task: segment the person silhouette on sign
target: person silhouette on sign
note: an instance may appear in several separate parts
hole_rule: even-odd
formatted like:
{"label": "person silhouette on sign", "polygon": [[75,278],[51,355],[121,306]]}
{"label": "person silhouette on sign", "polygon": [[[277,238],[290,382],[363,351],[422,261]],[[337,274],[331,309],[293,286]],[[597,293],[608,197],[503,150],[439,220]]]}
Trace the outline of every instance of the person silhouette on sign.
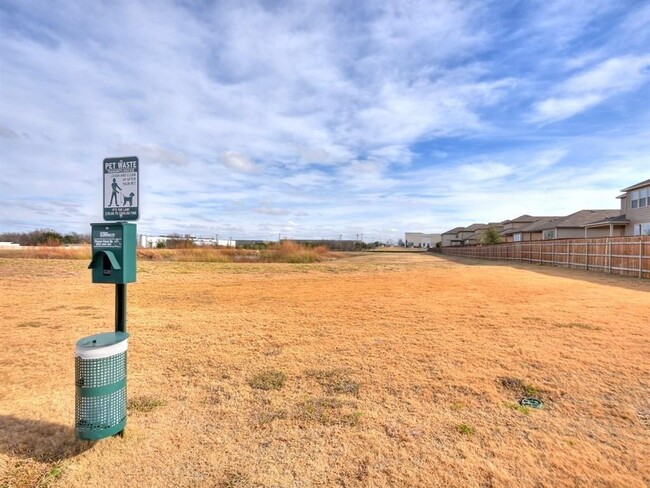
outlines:
{"label": "person silhouette on sign", "polygon": [[118,206],[117,190],[119,189],[120,191],[122,190],[120,186],[116,183],[116,178],[113,178],[113,183],[111,184],[112,190],[111,198],[109,204],[109,208],[112,204],[114,198],[115,200],[115,205]]}

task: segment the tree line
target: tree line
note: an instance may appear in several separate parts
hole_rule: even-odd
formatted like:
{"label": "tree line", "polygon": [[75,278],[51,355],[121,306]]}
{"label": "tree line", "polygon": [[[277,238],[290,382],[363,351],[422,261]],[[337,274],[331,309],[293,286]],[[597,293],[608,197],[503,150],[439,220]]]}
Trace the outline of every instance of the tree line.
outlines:
{"label": "tree line", "polygon": [[10,242],[18,244],[22,246],[56,246],[74,244],[90,244],[90,234],[80,234],[73,232],[63,234],[51,229],[38,229],[33,231],[22,233],[13,232],[5,233],[0,233],[0,241],[5,242]]}

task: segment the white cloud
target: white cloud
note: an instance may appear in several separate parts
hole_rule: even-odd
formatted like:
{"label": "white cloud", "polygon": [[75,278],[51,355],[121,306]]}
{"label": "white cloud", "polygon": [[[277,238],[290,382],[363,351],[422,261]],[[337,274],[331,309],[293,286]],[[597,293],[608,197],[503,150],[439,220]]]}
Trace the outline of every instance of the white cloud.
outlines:
{"label": "white cloud", "polygon": [[116,151],[124,155],[133,155],[138,156],[142,163],[160,165],[166,167],[172,167],[185,166],[189,163],[187,156],[181,152],[168,150],[155,144],[121,144],[117,147]]}
{"label": "white cloud", "polygon": [[260,214],[271,215],[289,215],[287,214],[291,213],[284,209],[279,208],[265,207],[261,207],[257,208],[254,208],[253,211]]}
{"label": "white cloud", "polygon": [[557,98],[549,98],[540,102],[536,103],[534,107],[535,111],[532,120],[538,122],[550,122],[565,119],[582,112],[594,106],[603,101],[604,95],[590,94],[589,95]]}
{"label": "white cloud", "polygon": [[650,79],[650,55],[642,56],[635,56],[631,55],[608,59],[589,69],[575,75],[557,86],[555,90],[556,95],[536,103],[531,120],[538,122],[551,122],[565,119],[582,112],[614,96],[639,88]]}
{"label": "white cloud", "polygon": [[458,170],[459,176],[459,181],[463,184],[470,182],[484,182],[487,180],[498,179],[512,174],[513,170],[510,166],[499,162],[484,162],[479,164],[468,164],[460,166]]}
{"label": "white cloud", "polygon": [[233,151],[227,151],[222,155],[220,160],[223,165],[233,170],[248,173],[257,171],[256,165],[247,157],[241,154],[237,153]]}

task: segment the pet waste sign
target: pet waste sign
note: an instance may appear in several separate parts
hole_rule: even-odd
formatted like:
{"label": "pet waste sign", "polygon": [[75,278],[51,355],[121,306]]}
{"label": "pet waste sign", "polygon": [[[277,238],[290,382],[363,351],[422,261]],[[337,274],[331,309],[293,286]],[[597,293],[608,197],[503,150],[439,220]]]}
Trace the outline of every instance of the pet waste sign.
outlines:
{"label": "pet waste sign", "polygon": [[103,162],[104,189],[103,196],[104,220],[109,221],[131,221],[139,219],[139,162],[138,157],[111,158],[106,158]]}

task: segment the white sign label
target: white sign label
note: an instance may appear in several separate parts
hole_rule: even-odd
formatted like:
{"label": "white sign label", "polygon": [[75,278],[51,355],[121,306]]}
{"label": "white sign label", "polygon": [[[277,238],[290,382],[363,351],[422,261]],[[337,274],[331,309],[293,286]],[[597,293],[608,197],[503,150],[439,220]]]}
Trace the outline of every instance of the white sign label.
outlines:
{"label": "white sign label", "polygon": [[139,161],[137,157],[125,157],[123,158],[108,158],[103,161],[104,189],[103,199],[104,213],[104,220],[111,221],[118,220],[123,221],[134,220],[138,220],[139,216]]}

